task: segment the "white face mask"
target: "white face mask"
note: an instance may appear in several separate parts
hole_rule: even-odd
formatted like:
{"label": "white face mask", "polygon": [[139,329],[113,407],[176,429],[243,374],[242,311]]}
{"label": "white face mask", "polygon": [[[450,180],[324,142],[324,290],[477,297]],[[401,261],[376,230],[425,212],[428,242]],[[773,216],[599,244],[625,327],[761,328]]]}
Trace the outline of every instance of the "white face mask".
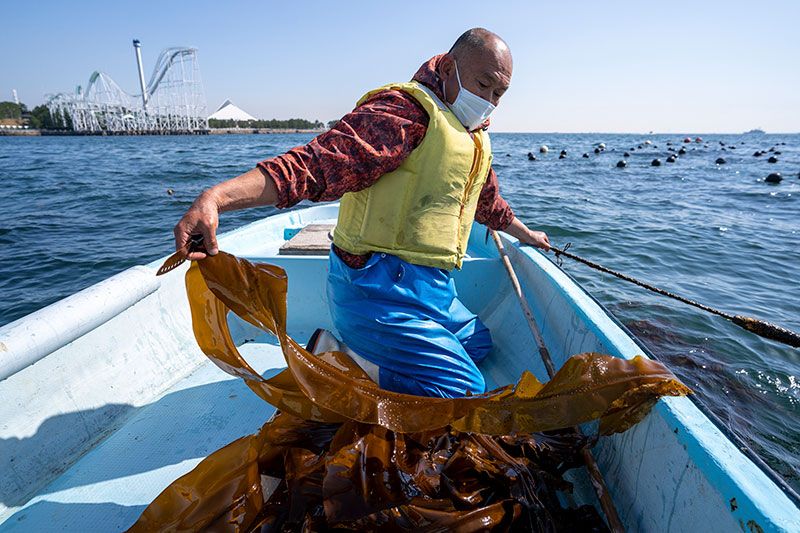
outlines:
{"label": "white face mask", "polygon": [[457,64],[454,62],[459,89],[457,97],[453,104],[447,104],[450,109],[464,126],[470,131],[475,129],[486,120],[495,108],[493,104],[473,93],[463,88],[461,84],[458,72]]}

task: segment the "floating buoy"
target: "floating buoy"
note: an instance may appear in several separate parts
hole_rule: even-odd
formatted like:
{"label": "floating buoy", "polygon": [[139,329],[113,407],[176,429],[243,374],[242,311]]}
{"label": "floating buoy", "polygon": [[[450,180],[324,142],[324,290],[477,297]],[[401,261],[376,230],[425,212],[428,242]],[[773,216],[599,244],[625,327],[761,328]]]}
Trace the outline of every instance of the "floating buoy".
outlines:
{"label": "floating buoy", "polygon": [[778,173],[772,173],[768,175],[765,179],[766,182],[775,183],[779,183],[783,178],[781,172],[776,172]]}
{"label": "floating buoy", "polygon": [[771,156],[768,160],[769,163],[777,163],[778,161],[777,157],[773,156]]}
{"label": "floating buoy", "polygon": [[698,137],[695,139],[695,143],[701,143],[703,141],[702,137]]}
{"label": "floating buoy", "polygon": [[172,195],[173,194],[173,190],[172,189],[168,189],[167,192],[168,195]]}
{"label": "floating buoy", "polygon": [[767,151],[769,152],[773,152],[775,149],[774,145],[773,147],[772,147]]}
{"label": "floating buoy", "polygon": [[601,150],[605,150],[606,148],[606,147],[605,143],[600,143],[598,146]]}
{"label": "floating buoy", "polygon": [[726,164],[726,160],[725,159],[720,157],[721,158],[716,158],[718,159],[714,162],[719,165]]}
{"label": "floating buoy", "polygon": [[734,150],[732,149],[736,149],[736,146],[734,145],[729,145],[728,148]]}
{"label": "floating buoy", "polygon": [[705,146],[703,147],[708,148],[709,146],[709,144],[707,143],[703,145]]}
{"label": "floating buoy", "polygon": [[755,157],[759,157],[763,154],[762,153],[761,151],[757,151],[752,155]]}
{"label": "floating buoy", "polygon": [[725,146],[726,143],[722,141],[719,141],[719,144],[723,146]]}
{"label": "floating buoy", "polygon": [[581,156],[584,158],[588,158],[590,157],[588,153],[585,153]]}
{"label": "floating buoy", "polygon": [[687,143],[691,142],[691,138],[687,137],[686,137],[683,142],[686,143]]}
{"label": "floating buoy", "polygon": [[559,159],[563,159],[566,158],[566,154],[563,153],[559,155]]}
{"label": "floating buoy", "polygon": [[512,154],[508,153],[507,152],[506,157],[512,157]]}
{"label": "floating buoy", "polygon": [[774,155],[777,155],[775,156],[780,155],[781,155],[781,152],[780,151],[776,151],[772,153],[774,153]]}
{"label": "floating buoy", "polygon": [[561,155],[565,155],[565,156],[567,155],[567,151],[568,150],[564,149],[561,151]]}
{"label": "floating buoy", "polygon": [[533,161],[537,160],[536,159],[536,156],[532,153],[530,152],[527,154],[528,160]]}
{"label": "floating buoy", "polygon": [[616,167],[620,168],[624,168],[627,166],[627,162],[624,160],[619,160],[621,161],[617,162]]}
{"label": "floating buoy", "polygon": [[644,147],[642,145],[638,145],[638,149],[642,149]]}
{"label": "floating buoy", "polygon": [[547,146],[546,145],[542,145],[539,150],[541,154],[542,153],[547,153],[549,150]]}
{"label": "floating buoy", "polygon": [[660,166],[661,164],[661,160],[657,158],[651,162],[651,166]]}
{"label": "floating buoy", "polygon": [[650,140],[649,140],[645,141],[646,146],[647,145],[651,145],[652,144]]}
{"label": "floating buoy", "polygon": [[594,151],[595,154],[599,154],[601,151],[599,147],[597,148],[595,148]]}
{"label": "floating buoy", "polygon": [[677,159],[675,155],[671,155],[671,156],[667,158],[666,162],[669,163],[674,163],[676,160]]}
{"label": "floating buoy", "polygon": [[682,155],[686,154],[686,152],[687,152],[685,148],[681,148],[678,152],[681,156]]}
{"label": "floating buoy", "polygon": [[673,143],[670,141],[669,140],[666,144],[667,146],[671,146]]}
{"label": "floating buoy", "polygon": [[630,157],[630,153],[626,151],[624,154],[624,157]]}

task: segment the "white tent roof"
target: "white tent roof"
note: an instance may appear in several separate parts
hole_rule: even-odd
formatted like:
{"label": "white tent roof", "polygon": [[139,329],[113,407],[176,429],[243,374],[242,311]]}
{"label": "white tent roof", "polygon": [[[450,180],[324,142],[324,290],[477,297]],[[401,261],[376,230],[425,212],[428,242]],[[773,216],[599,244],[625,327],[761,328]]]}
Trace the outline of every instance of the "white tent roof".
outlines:
{"label": "white tent roof", "polygon": [[209,119],[232,120],[237,120],[241,121],[250,120],[256,120],[256,118],[241,109],[235,105],[227,98],[224,103],[211,115],[208,117]]}

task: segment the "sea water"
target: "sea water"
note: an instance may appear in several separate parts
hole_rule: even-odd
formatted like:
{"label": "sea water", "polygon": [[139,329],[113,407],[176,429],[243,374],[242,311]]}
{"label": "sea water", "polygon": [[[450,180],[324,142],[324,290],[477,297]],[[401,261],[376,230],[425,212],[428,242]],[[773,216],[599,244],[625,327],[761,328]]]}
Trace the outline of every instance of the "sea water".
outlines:
{"label": "sea water", "polygon": [[[523,222],[548,234],[552,243],[604,266],[726,312],[764,319],[800,333],[800,135],[736,135],[702,134],[703,142],[684,143],[684,134],[492,134],[494,163],[503,195]],[[148,263],[173,251],[172,228],[199,192],[216,183],[249,170],[258,162],[311,140],[309,133],[278,135],[142,136],[118,137],[0,137],[0,326],[23,316],[134,265]],[[728,428],[740,436],[798,491],[800,487],[800,351],[756,336],[723,319],[564,259],[563,267],[643,341]],[[220,231],[226,231],[276,212],[273,207],[222,214]],[[764,178],[775,171],[783,174],[781,183],[767,183]],[[687,151],[672,164],[665,160],[683,147]],[[778,163],[767,162],[777,152]],[[650,166],[659,157],[662,166]],[[606,150],[594,152],[602,142]],[[616,167],[623,158],[628,166]]]}

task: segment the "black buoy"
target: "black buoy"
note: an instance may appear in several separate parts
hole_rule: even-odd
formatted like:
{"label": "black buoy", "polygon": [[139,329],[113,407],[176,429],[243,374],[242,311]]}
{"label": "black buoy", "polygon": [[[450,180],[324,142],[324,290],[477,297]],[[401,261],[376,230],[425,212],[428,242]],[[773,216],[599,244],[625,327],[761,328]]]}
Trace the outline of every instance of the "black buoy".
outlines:
{"label": "black buoy", "polygon": [[594,151],[595,154],[599,154],[601,150],[599,149],[601,148],[595,148]]}
{"label": "black buoy", "polygon": [[172,189],[168,189],[167,192],[168,195],[172,195],[173,194],[173,190]]}
{"label": "black buoy", "polygon": [[673,143],[670,141],[666,143],[668,146],[671,146]]}
{"label": "black buoy", "polygon": [[661,164],[661,160],[657,158],[651,162],[651,166],[660,166]]}
{"label": "black buoy", "polygon": [[562,159],[566,158],[566,154],[563,154],[563,153],[559,155],[559,159]]}
{"label": "black buoy", "polygon": [[724,147],[723,146],[722,151],[726,151],[726,148]]}
{"label": "black buoy", "polygon": [[755,157],[759,157],[763,154],[762,153],[761,151],[757,151],[752,155]]}
{"label": "black buoy", "polygon": [[780,151],[776,151],[775,150],[774,155],[778,156],[776,155],[781,155],[781,152]]}
{"label": "black buoy", "polygon": [[736,146],[732,144],[733,145],[729,145],[729,148],[733,150],[734,149],[736,149]]}
{"label": "black buoy", "polygon": [[719,141],[719,144],[723,146],[725,146],[726,143],[722,141]]}
{"label": "black buoy", "polygon": [[530,151],[527,155],[528,160],[530,161],[534,161],[536,160],[536,156],[531,152]]}
{"label": "black buoy", "polygon": [[630,157],[630,153],[626,151],[624,154],[624,157]]}
{"label": "black buoy", "polygon": [[638,149],[642,149],[644,147],[642,145],[638,145]]}
{"label": "black buoy", "polygon": [[773,152],[775,149],[774,145],[773,147],[769,148],[768,152]]}
{"label": "black buoy", "polygon": [[778,161],[777,157],[773,156],[771,156],[768,160],[769,163],[777,163]]}
{"label": "black buoy", "polygon": [[624,168],[627,166],[627,162],[624,160],[620,160],[616,165],[617,168]]}
{"label": "black buoy", "polygon": [[584,158],[588,158],[590,157],[588,153],[585,153],[581,156]]}
{"label": "black buoy", "polygon": [[681,148],[678,152],[678,154],[683,155],[687,153],[685,152],[687,152],[685,148]]}
{"label": "black buoy", "polygon": [[666,162],[670,163],[674,163],[676,160],[677,159],[675,155],[671,155],[671,156],[667,158]]}
{"label": "black buoy", "polygon": [[776,172],[778,173],[772,173],[768,175],[765,179],[766,182],[775,183],[779,183],[783,178],[781,172]]}
{"label": "black buoy", "polygon": [[726,164],[726,160],[725,159],[720,157],[716,159],[715,163],[719,165]]}
{"label": "black buoy", "polygon": [[508,157],[512,157],[512,154],[508,153],[505,155]]}

